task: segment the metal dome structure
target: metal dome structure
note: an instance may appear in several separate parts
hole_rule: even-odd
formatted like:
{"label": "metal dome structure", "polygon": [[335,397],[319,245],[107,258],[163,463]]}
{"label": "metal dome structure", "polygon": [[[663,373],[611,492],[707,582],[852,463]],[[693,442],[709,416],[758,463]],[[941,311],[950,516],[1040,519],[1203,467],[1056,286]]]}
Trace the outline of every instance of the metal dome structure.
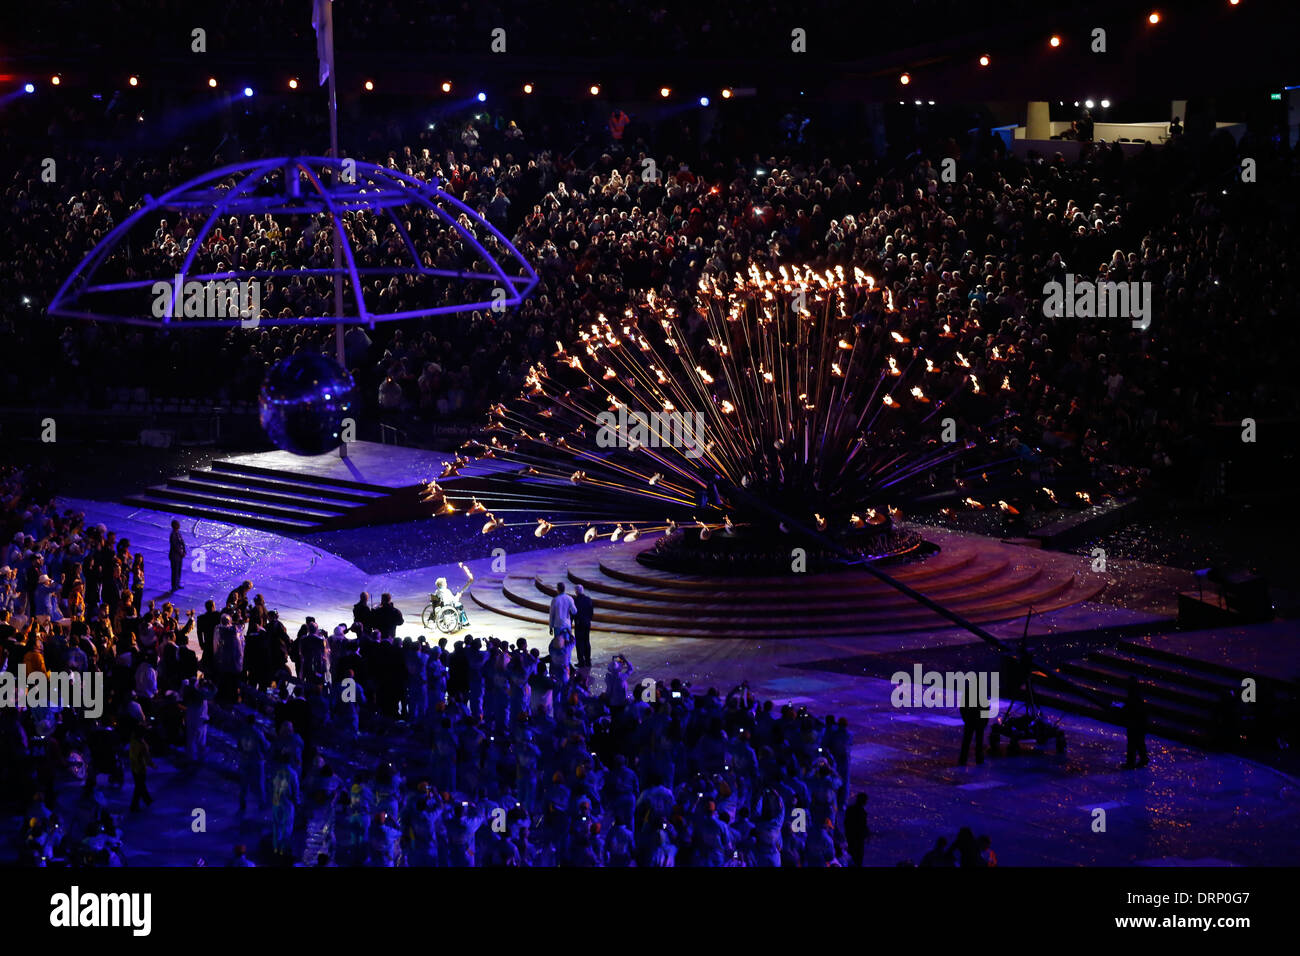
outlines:
{"label": "metal dome structure", "polygon": [[[313,310],[297,304],[293,314],[269,315],[261,320],[276,325],[366,324],[519,305],[539,282],[536,272],[500,231],[434,181],[426,182],[396,170],[347,158],[285,157],[222,166],[145,202],[99,242],[60,288],[48,308],[50,315],[158,328],[228,327],[245,313],[230,314],[222,297],[270,281],[308,287],[322,297],[339,280],[343,294],[333,310]],[[237,250],[222,230],[248,217],[265,217],[284,238],[314,238],[325,228],[341,239],[331,265],[313,264],[300,268],[274,263],[275,249]],[[418,307],[394,308],[381,293],[395,281],[407,285],[405,300],[427,300]],[[177,244],[162,243],[148,224],[175,217]],[[436,235],[442,242],[435,262],[430,238]]]}

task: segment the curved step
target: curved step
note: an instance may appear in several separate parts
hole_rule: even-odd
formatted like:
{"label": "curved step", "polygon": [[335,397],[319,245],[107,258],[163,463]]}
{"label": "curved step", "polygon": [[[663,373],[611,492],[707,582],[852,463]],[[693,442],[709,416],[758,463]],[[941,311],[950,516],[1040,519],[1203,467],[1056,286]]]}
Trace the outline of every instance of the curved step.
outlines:
{"label": "curved step", "polygon": [[[644,590],[620,586],[602,587],[599,581],[584,586],[591,594],[596,607],[617,607],[630,602],[642,606],[673,608],[689,611],[732,605],[742,608],[754,607],[756,595],[739,595],[728,592],[696,593],[689,596],[678,596],[662,589]],[[908,608],[918,606],[912,598],[893,589],[871,594],[817,588],[811,585],[798,587],[799,616],[824,614],[831,610],[859,610],[868,613],[894,608]],[[1008,571],[1009,561],[984,568],[981,573],[965,580],[947,581],[941,587],[927,588],[920,593],[939,602],[976,596],[991,597],[1026,586],[1043,574],[1042,568],[1031,568],[1019,575]],[[548,600],[556,594],[555,587],[535,578],[535,586]],[[782,593],[791,590],[788,582]]]}
{"label": "curved step", "polygon": [[[669,587],[685,590],[715,590],[719,577],[692,575],[679,575],[646,567],[635,560],[635,554],[601,555],[598,560],[601,573],[617,580],[649,587]],[[950,560],[955,559],[956,565],[937,561],[944,553],[891,570],[890,575],[910,585],[974,562],[980,557],[975,551],[958,552],[947,556]],[[728,589],[735,592],[768,593],[773,587],[788,587],[791,579],[787,576],[739,577],[728,581]],[[888,590],[888,586],[874,578],[849,571],[817,573],[816,577],[834,578],[841,577],[863,589]]]}
{"label": "curved step", "polygon": [[[732,618],[723,618],[723,627],[705,623],[696,617],[684,625],[654,617],[641,621],[626,621],[620,616],[616,619],[600,619],[594,622],[595,629],[600,632],[644,636],[746,640],[787,639],[800,637],[804,631],[788,627],[775,627],[767,620],[762,628],[740,629],[731,627]],[[893,619],[875,620],[859,617],[849,623],[818,621],[816,633],[820,636],[841,637],[858,637],[903,633],[920,630],[940,630],[954,626],[928,611],[927,617],[904,623]],[[473,602],[482,609],[504,617],[545,627],[549,623],[547,610],[513,604],[501,590],[492,589],[487,581],[477,582],[469,593]],[[1102,587],[1076,584],[1049,601],[1038,600],[1033,606],[1039,613],[1048,613],[1095,597]],[[967,618],[978,624],[990,624],[1019,617],[1025,606],[1020,605],[1000,612],[967,613]]]}
{"label": "curved step", "polygon": [[[593,624],[598,627],[621,625],[645,631],[655,629],[662,633],[676,633],[681,629],[704,628],[745,634],[779,628],[787,633],[810,618],[801,612],[775,611],[756,616],[737,615],[724,608],[714,608],[714,614],[699,608],[678,613],[669,607],[607,606],[596,608]],[[837,607],[814,620],[819,633],[859,633],[866,628],[875,633],[950,626],[937,613],[920,604],[907,609],[879,615],[870,607],[847,611]],[[1003,620],[1018,617],[1029,605],[1040,611],[1053,610],[1088,598],[1076,596],[1058,604],[1060,597],[1076,585],[1072,576],[1032,592],[1021,591],[1012,597],[947,602],[948,609],[976,622]],[[508,578],[501,586],[502,595],[515,606],[534,611],[544,622],[549,614],[549,597],[534,591],[535,596],[526,592],[532,582],[525,582],[525,588],[513,587]]]}
{"label": "curved step", "polygon": [[[669,601],[690,605],[703,601],[713,604],[750,605],[761,596],[757,594],[731,591],[709,591],[698,588],[686,593],[670,588],[649,588],[631,584],[613,583],[573,570],[572,565],[568,570],[568,578],[592,594],[605,594],[612,597],[627,597],[636,600]],[[801,600],[808,602],[821,598],[831,601],[855,600],[872,604],[910,604],[911,599],[882,581],[860,573],[847,580],[828,580],[813,578],[803,582],[787,579],[781,589],[787,592],[792,583],[797,584]],[[910,585],[927,596],[937,600],[946,593],[969,591],[1005,574],[1010,562],[1008,558],[985,564],[972,563],[962,568],[961,576],[945,576],[934,587]],[[545,594],[555,594],[555,586],[537,577],[537,588]],[[869,581],[877,587],[857,587],[859,579]]]}

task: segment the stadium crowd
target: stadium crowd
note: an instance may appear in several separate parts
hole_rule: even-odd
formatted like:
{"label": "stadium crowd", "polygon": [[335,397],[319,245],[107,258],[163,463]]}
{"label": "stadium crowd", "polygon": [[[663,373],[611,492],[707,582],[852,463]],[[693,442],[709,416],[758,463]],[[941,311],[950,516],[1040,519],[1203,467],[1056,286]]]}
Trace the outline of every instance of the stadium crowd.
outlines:
{"label": "stadium crowd", "polygon": [[[1126,156],[1119,145],[1095,144],[1075,165],[1048,156],[1022,163],[991,137],[937,143],[931,153],[851,161],[760,155],[723,161],[709,153],[651,156],[641,141],[589,149],[590,163],[532,141],[512,123],[500,119],[421,133],[417,143],[363,156],[426,180],[434,178],[508,234],[541,275],[541,285],[522,306],[502,315],[485,310],[458,322],[422,320],[348,332],[346,359],[379,416],[475,420],[490,403],[517,391],[527,370],[599,313],[616,311],[651,290],[690,309],[698,275],[789,264],[858,266],[891,291],[897,312],[878,316],[880,328],[924,343],[943,333],[988,388],[989,410],[1003,402],[1019,416],[1015,436],[1029,448],[1158,470],[1195,457],[1202,429],[1218,420],[1294,414],[1300,401],[1284,376],[1264,375],[1295,349],[1295,333],[1272,321],[1295,292],[1294,216],[1256,218],[1260,208],[1295,209],[1289,176],[1247,185],[1237,181],[1238,156],[1250,152],[1270,168],[1285,170],[1295,159],[1282,145],[1259,138],[1187,141]],[[329,228],[257,217],[234,218],[214,230],[198,260],[205,265],[284,270],[264,284],[261,328],[166,336],[90,323],[32,322],[32,302],[48,301],[56,281],[146,193],[199,172],[199,160],[186,153],[168,158],[67,156],[58,189],[19,172],[5,187],[3,201],[18,227],[6,233],[0,278],[26,305],[6,308],[0,337],[12,354],[31,354],[35,361],[6,369],[3,390],[10,402],[104,401],[111,388],[144,387],[153,395],[254,399],[267,366],[298,349],[330,350],[331,328],[275,327],[277,314],[327,314],[332,299],[327,286],[292,272],[330,261]],[[1043,314],[1043,285],[1068,273],[1080,279],[1152,282],[1154,322],[1145,332],[1116,317],[1050,318]],[[402,259],[396,232],[353,216],[349,232],[362,261],[386,264]],[[158,222],[147,251],[156,272],[169,273],[187,249],[193,221]],[[456,292],[393,280],[371,290],[383,310],[429,306]],[[453,234],[427,225],[417,239],[428,263],[464,264],[468,254]],[[956,182],[939,175],[944,158],[958,159]]]}
{"label": "stadium crowd", "polygon": [[[126,827],[95,798],[101,776],[120,789],[129,768],[133,779],[132,814],[154,803],[146,782],[156,755],[193,768],[213,759],[208,747],[224,739],[227,769],[239,779],[241,818],[253,802],[269,823],[268,847],[252,856],[282,862],[302,855],[310,821],[336,835],[317,852],[343,865],[565,865],[582,866],[861,865],[868,832],[864,794],[848,803],[851,736],[846,721],[759,701],[746,687],[698,693],[678,680],[632,682],[633,666],[621,655],[611,660],[602,677],[572,665],[572,640],[562,628],[546,649],[473,638],[435,644],[395,637],[402,617],[385,594],[375,606],[362,594],[351,623],[326,631],[309,618],[293,637],[247,581],[199,614],[140,600],[118,581],[103,584],[103,602],[65,604],[35,600],[22,614],[0,611],[0,638],[8,673],[102,675],[107,697],[99,714],[32,703],[0,712],[4,800],[25,809],[19,841],[24,860],[35,865],[120,865],[129,855],[121,834]],[[74,557],[83,555],[88,567],[119,566],[130,545],[101,528],[84,529],[75,513],[41,515],[34,507],[23,518],[35,532],[37,551],[61,551],[70,575],[84,581]],[[72,776],[83,783],[84,805],[67,808],[57,797]],[[10,549],[19,561],[35,559],[21,534]],[[63,820],[87,819],[85,838],[65,832]],[[90,574],[97,592],[103,575]]]}

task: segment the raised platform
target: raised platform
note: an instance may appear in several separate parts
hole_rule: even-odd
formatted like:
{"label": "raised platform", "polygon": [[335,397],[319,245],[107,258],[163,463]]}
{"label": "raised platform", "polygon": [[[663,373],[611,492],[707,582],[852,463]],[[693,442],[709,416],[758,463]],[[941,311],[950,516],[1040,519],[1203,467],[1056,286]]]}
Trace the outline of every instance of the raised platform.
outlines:
{"label": "raised platform", "polygon": [[1128,498],[1093,506],[1078,512],[1070,513],[1029,533],[1030,538],[1037,541],[1045,548],[1064,549],[1119,527],[1133,520],[1141,513],[1142,505],[1138,499]]}
{"label": "raised platform", "polygon": [[[951,626],[944,618],[861,571],[842,571],[773,577],[725,578],[675,574],[646,567],[636,560],[645,543],[630,545],[599,544],[565,554],[560,562],[555,554],[516,558],[507,574],[477,580],[470,595],[479,607],[516,620],[545,625],[557,581],[583,585],[595,604],[594,628],[607,632],[656,636],[749,639],[793,638],[804,635],[859,636],[929,630]],[[1105,588],[1105,578],[1087,572],[1084,560],[1045,556],[1035,549],[957,541],[930,557],[888,569],[892,576],[975,622],[985,624],[1021,617],[1031,606],[1037,614],[1049,612],[1095,598]]]}
{"label": "raised platform", "polygon": [[[422,484],[439,476],[444,462],[454,458],[454,453],[364,442],[351,442],[346,459],[335,453],[317,456],[301,456],[279,450],[241,455],[213,461],[208,468],[192,471],[124,499],[126,503],[182,515],[211,518],[243,526],[287,533],[304,533],[408,520],[428,516],[430,508],[419,501]],[[471,486],[500,470],[502,466],[490,460],[470,463],[457,477],[441,482],[448,487],[473,493]]]}

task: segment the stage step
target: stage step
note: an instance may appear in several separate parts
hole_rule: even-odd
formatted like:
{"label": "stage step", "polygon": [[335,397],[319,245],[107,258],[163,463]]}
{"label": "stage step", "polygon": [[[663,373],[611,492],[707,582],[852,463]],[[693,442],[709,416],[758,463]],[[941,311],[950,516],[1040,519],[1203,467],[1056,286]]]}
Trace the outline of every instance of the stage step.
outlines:
{"label": "stage step", "polygon": [[125,497],[125,503],[167,513],[212,519],[242,526],[287,533],[302,533],[318,530],[320,525],[312,521],[270,517],[265,515],[212,504],[198,504],[155,497],[148,492]]}
{"label": "stage step", "polygon": [[[1121,723],[1121,713],[1118,707],[1102,708],[1086,697],[1063,688],[1049,687],[1036,682],[1034,692],[1038,704],[1060,710],[1081,715],[1116,725]],[[1148,734],[1191,743],[1205,744],[1206,734],[1199,723],[1189,723],[1164,714],[1150,712]],[[1117,752],[1117,761],[1123,761],[1123,752]]]}
{"label": "stage step", "polygon": [[[1175,639],[1169,635],[1121,640],[1118,647],[1093,650],[1083,659],[1062,664],[1061,674],[1079,686],[1117,705],[1126,698],[1128,678],[1138,676],[1151,718],[1151,733],[1209,746],[1251,749],[1261,744],[1251,736],[1261,730],[1250,723],[1253,716],[1249,707],[1239,706],[1244,677],[1257,681],[1259,693],[1273,694],[1280,712],[1285,710],[1285,701],[1294,697],[1295,683],[1280,678],[1198,658],[1161,646],[1161,642]],[[1103,710],[1060,689],[1045,687],[1040,690],[1036,692],[1059,707],[1118,723],[1122,720],[1118,705]],[[1227,725],[1231,719],[1240,721],[1234,728]],[[1185,638],[1180,646],[1187,650]]]}
{"label": "stage step", "polygon": [[190,486],[176,486],[170,480],[167,485],[150,488],[149,492],[153,497],[203,505],[211,504],[232,510],[260,514],[265,516],[315,522],[323,524],[341,516],[347,509],[330,508],[322,507],[316,500],[306,499],[296,502],[282,500],[276,503],[246,495],[236,488],[227,493],[199,486],[197,490]]}
{"label": "stage step", "polygon": [[258,478],[270,478],[339,490],[350,489],[355,491],[384,494],[390,490],[385,487],[362,481],[313,474],[309,471],[288,471],[268,466],[250,464],[246,462],[225,459],[213,461],[210,466],[212,471],[230,475],[237,475]]}
{"label": "stage step", "polygon": [[307,496],[338,503],[345,507],[366,503],[386,496],[386,492],[377,490],[366,490],[338,485],[300,481],[294,476],[266,476],[214,470],[190,472],[187,479],[178,479],[220,488],[240,488],[249,493],[255,492],[292,497]]}
{"label": "stage step", "polygon": [[[335,463],[304,458],[300,468],[298,462],[285,462],[284,467],[266,466],[239,460],[216,460],[207,469],[195,470],[125,499],[127,503],[162,511],[215,519],[238,525],[288,533],[300,534],[422,516],[429,511],[419,503],[416,487],[387,487],[334,474],[315,474],[309,469],[326,467]],[[373,474],[376,465],[373,452],[367,451],[367,462]]]}

